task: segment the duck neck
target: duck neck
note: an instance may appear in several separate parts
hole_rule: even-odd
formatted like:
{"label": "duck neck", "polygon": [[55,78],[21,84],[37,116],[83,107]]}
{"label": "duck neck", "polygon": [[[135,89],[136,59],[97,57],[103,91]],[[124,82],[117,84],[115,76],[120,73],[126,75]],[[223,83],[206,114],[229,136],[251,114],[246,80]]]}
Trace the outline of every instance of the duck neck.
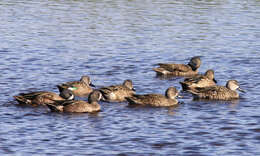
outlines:
{"label": "duck neck", "polygon": [[98,104],[98,102],[96,100],[92,101],[94,100],[89,100],[88,103],[92,105]]}
{"label": "duck neck", "polygon": [[196,71],[198,68],[193,65],[189,63],[188,65],[190,66],[193,71]]}

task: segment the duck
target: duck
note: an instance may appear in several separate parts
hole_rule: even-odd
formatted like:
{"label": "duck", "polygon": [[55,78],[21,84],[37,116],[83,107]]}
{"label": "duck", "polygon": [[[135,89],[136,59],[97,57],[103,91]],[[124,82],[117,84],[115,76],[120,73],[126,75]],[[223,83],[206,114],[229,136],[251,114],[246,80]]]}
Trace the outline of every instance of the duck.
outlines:
{"label": "duck", "polygon": [[128,79],[126,80],[124,80],[123,84],[118,85],[114,85],[100,88],[99,90],[102,94],[102,101],[109,102],[122,102],[126,101],[125,97],[130,97],[135,94],[135,89],[134,89],[132,80]]}
{"label": "duck", "polygon": [[241,89],[239,84],[237,80],[228,80],[226,84],[226,86],[215,86],[200,88],[196,88],[192,90],[186,90],[192,94],[194,99],[201,99],[218,100],[226,100],[239,99],[240,97],[238,92],[235,91],[238,90],[242,92],[246,92],[245,91]]}
{"label": "duck", "polygon": [[[76,100],[74,99],[62,101],[56,101],[56,103],[47,104],[47,105],[51,111],[55,112],[59,112],[78,113],[90,113],[97,112],[101,110],[101,107],[98,102],[101,99],[102,95],[98,90],[95,90],[89,94],[88,98],[88,102],[81,100]],[[63,95],[67,97],[69,97],[73,96],[73,92],[72,91],[68,89],[64,89],[62,92]]]}
{"label": "duck", "polygon": [[183,91],[195,89],[193,88],[199,88],[206,87],[215,86],[217,82],[214,77],[214,70],[210,69],[206,71],[204,75],[200,74],[193,76],[194,77],[185,78],[183,82],[180,82],[180,83],[182,87]]}
{"label": "duck", "polygon": [[198,56],[196,56],[191,58],[188,64],[175,64],[161,63],[157,64],[160,66],[157,68],[153,68],[153,69],[157,74],[158,75],[167,76],[165,75],[178,76],[184,77],[196,75],[198,74],[198,68],[200,67],[201,63],[200,57]]}
{"label": "duck", "polygon": [[177,97],[179,93],[177,89],[174,87],[170,87],[165,91],[165,95],[159,94],[146,94],[140,95],[136,94],[131,97],[126,97],[126,99],[129,105],[138,105],[147,106],[160,107],[164,107],[173,106],[178,104],[178,100],[175,98]]}
{"label": "duck", "polygon": [[73,97],[66,97],[62,96],[62,94],[59,95],[53,92],[45,91],[35,91],[37,92],[23,93],[18,94],[20,95],[13,96],[15,100],[17,100],[19,104],[25,104],[33,106],[36,106],[45,105],[49,103],[55,103],[55,101],[66,101],[64,100],[75,98]]}
{"label": "duck", "polygon": [[94,90],[90,87],[95,87],[94,83],[93,85],[89,76],[84,75],[84,77],[83,75],[79,81],[74,81],[66,82],[62,84],[57,85],[57,86],[60,91],[60,92],[64,89],[68,89],[72,91],[74,95],[75,96],[82,97],[86,97]]}

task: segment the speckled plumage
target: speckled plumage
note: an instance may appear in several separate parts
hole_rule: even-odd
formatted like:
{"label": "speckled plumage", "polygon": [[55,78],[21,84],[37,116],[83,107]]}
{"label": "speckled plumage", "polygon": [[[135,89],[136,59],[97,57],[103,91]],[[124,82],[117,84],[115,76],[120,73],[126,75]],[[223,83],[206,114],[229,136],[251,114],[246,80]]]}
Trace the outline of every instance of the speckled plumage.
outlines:
{"label": "speckled plumage", "polygon": [[131,96],[133,97],[128,97],[126,98],[130,106],[131,105],[139,105],[159,107],[164,106],[173,106],[178,104],[178,102],[175,98],[178,94],[177,88],[171,87],[166,90],[165,95],[159,94],[153,94],[135,95]]}
{"label": "speckled plumage", "polygon": [[157,64],[161,67],[155,68],[152,69],[159,75],[164,75],[181,76],[192,76],[198,74],[198,68],[200,67],[201,63],[201,61],[199,57],[193,57],[187,65],[183,64],[173,64],[161,63]]}
{"label": "speckled plumage", "polygon": [[239,94],[236,91],[236,89],[238,89],[242,91],[239,86],[238,82],[235,80],[229,80],[226,85],[227,86],[214,86],[201,88],[197,88],[193,90],[187,90],[193,94],[194,99],[201,99],[218,100],[228,100],[237,99],[239,98]]}
{"label": "speckled plumage", "polygon": [[57,86],[61,92],[64,89],[70,89],[76,97],[77,96],[82,97],[86,97],[94,90],[90,87],[93,86],[94,88],[94,85],[92,84],[90,79],[89,76],[82,76],[80,80],[81,81],[74,81],[68,82],[58,85]]}
{"label": "speckled plumage", "polygon": [[13,97],[21,104],[26,104],[34,106],[43,105],[47,104],[48,103],[54,103],[54,101],[61,101],[66,100],[57,94],[52,92],[42,91],[37,91],[39,92],[23,93],[22,93],[18,95]]}
{"label": "speckled plumage", "polygon": [[201,88],[206,87],[215,86],[217,81],[214,78],[214,72],[213,70],[209,70],[203,75],[199,74],[189,78],[184,79],[184,81],[179,83],[181,84],[184,91],[187,90],[193,90],[195,88]]}
{"label": "speckled plumage", "polygon": [[102,100],[108,102],[121,102],[126,101],[125,97],[130,97],[135,94],[135,89],[134,91],[133,85],[131,80],[125,80],[123,84],[119,85],[114,85],[106,87],[101,88],[99,89],[102,94]]}
{"label": "speckled plumage", "polygon": [[81,100],[67,100],[62,102],[58,101],[56,103],[52,104],[47,104],[47,105],[52,111],[61,112],[81,113],[87,112],[89,112],[88,113],[100,111],[101,107],[98,103],[102,96],[100,92],[96,90],[91,93],[90,93],[88,98],[88,102]]}

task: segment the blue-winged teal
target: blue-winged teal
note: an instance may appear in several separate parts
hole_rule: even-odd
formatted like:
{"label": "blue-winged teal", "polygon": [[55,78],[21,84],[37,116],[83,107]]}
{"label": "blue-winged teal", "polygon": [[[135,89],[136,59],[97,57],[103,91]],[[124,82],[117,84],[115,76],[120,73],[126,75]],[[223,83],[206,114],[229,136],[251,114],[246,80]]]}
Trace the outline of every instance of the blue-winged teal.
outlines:
{"label": "blue-winged teal", "polygon": [[175,99],[177,95],[178,97],[178,92],[176,88],[172,87],[171,87],[166,90],[165,95],[159,94],[153,94],[135,95],[131,96],[133,97],[128,97],[126,98],[130,106],[131,105],[145,105],[158,107],[163,106],[173,106],[178,104],[178,101]]}
{"label": "blue-winged teal", "polygon": [[121,102],[126,101],[125,97],[129,97],[136,93],[134,87],[133,89],[133,84],[131,80],[126,80],[120,85],[116,85],[105,87],[99,89],[102,94],[102,100],[108,102]]}
{"label": "blue-winged teal", "polygon": [[198,68],[200,67],[201,63],[200,57],[196,56],[196,57],[191,58],[190,62],[187,65],[183,64],[169,64],[161,63],[157,64],[161,67],[156,68],[153,68],[154,71],[159,75],[163,75],[180,76],[192,76],[197,74],[198,72]]}
{"label": "blue-winged teal", "polygon": [[44,91],[37,91],[39,92],[23,93],[22,93],[18,95],[13,97],[21,104],[26,104],[34,106],[43,105],[50,103],[55,103],[55,101],[63,101],[67,99],[71,99],[74,97],[64,97],[60,94],[61,95],[57,95],[56,93]]}
{"label": "blue-winged teal", "polygon": [[195,88],[200,88],[204,87],[215,86],[217,82],[214,77],[214,72],[211,68],[209,71],[208,69],[204,75],[201,75],[199,74],[189,78],[184,79],[184,81],[179,83],[182,85],[182,89],[185,91],[186,90],[191,90]]}
{"label": "blue-winged teal", "polygon": [[226,86],[215,86],[200,88],[196,88],[192,90],[187,90],[193,94],[194,99],[202,99],[219,100],[228,100],[237,99],[239,98],[239,94],[236,92],[236,88],[237,89],[243,92],[244,92],[240,87],[238,82],[235,80],[228,80]]}
{"label": "blue-winged teal", "polygon": [[93,90],[90,86],[95,87],[91,82],[91,80],[89,76],[82,76],[80,80],[81,81],[76,81],[68,82],[58,85],[57,86],[60,91],[60,92],[64,89],[68,89],[72,91],[75,96],[83,97],[87,97]]}
{"label": "blue-winged teal", "polygon": [[[75,100],[57,101],[56,103],[48,104],[46,105],[52,110],[50,111],[61,112],[66,112],[79,113],[83,113],[88,112],[88,113],[100,111],[101,108],[99,104],[98,103],[99,100],[101,99],[102,95],[99,91],[95,90],[94,91],[90,93],[88,98],[88,102],[80,100]],[[62,91],[62,95],[63,94],[68,97],[69,96],[73,95],[73,93],[69,90],[66,89]]]}

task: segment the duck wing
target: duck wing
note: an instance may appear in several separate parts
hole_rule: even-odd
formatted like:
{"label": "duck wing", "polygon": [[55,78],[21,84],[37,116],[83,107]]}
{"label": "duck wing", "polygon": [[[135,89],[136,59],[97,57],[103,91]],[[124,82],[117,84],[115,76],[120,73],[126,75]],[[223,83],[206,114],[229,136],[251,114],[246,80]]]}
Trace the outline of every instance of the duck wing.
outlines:
{"label": "duck wing", "polygon": [[72,82],[68,82],[61,84],[57,85],[57,86],[59,90],[60,91],[64,89],[73,88],[77,88],[80,84],[81,86],[81,82],[79,81],[70,81]]}
{"label": "duck wing", "polygon": [[213,86],[209,87],[199,88],[198,87],[192,90],[187,90],[190,92],[194,95],[195,98],[212,99],[220,99],[222,95],[223,96],[224,96],[228,89],[226,87],[222,86]]}
{"label": "duck wing", "polygon": [[159,63],[158,66],[159,64],[160,68],[164,68],[164,69],[169,71],[171,72],[178,71],[182,72],[186,72],[191,70],[191,67],[189,65],[181,64],[169,64]]}
{"label": "duck wing", "polygon": [[126,98],[129,103],[129,104],[133,104],[148,105],[153,105],[155,103],[159,103],[161,102],[161,98],[165,98],[166,97],[160,94],[146,94],[144,95],[134,95],[131,97],[126,97]]}

